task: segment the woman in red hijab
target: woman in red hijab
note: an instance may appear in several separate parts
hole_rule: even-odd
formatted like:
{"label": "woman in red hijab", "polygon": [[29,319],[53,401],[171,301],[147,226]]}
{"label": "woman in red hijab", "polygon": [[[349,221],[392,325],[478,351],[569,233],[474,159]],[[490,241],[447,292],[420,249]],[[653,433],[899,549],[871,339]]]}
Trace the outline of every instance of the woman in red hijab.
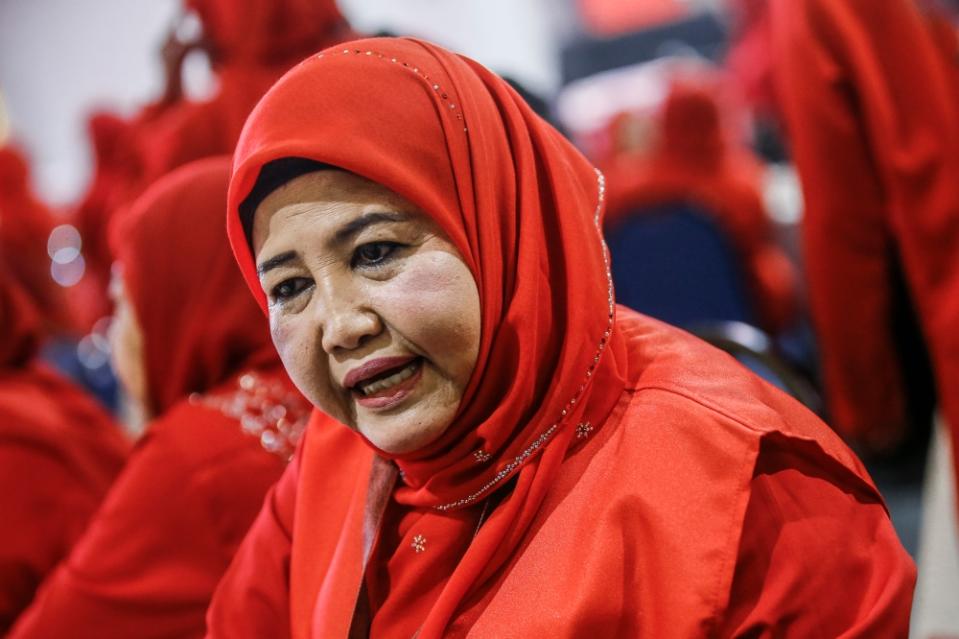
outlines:
{"label": "woman in red hijab", "polygon": [[659,116],[659,134],[650,155],[638,157],[628,154],[613,158],[606,172],[609,186],[606,226],[609,233],[615,233],[616,225],[631,213],[644,208],[670,203],[693,202],[716,217],[740,255],[757,316],[765,329],[774,333],[789,327],[797,318],[797,285],[795,269],[784,252],[776,243],[771,222],[765,210],[758,187],[758,163],[743,149],[731,148],[726,139],[717,97],[704,81],[696,82],[679,80],[673,86]]}
{"label": "woman in red hijab", "polygon": [[10,636],[18,638],[201,637],[204,632],[204,613],[215,586],[259,508],[266,491],[281,474],[306,418],[308,406],[292,387],[282,369],[260,313],[246,289],[231,257],[222,222],[229,174],[229,160],[220,157],[189,165],[161,180],[138,200],[128,217],[122,218],[116,244],[122,278],[113,339],[118,375],[130,393],[153,418],[122,474],[72,553],[45,584]]}
{"label": "woman in red hijab", "polygon": [[[37,586],[67,553],[80,536],[124,462],[129,447],[116,424],[95,401],[38,360],[36,356],[43,334],[40,315],[31,297],[9,273],[6,263],[11,256],[3,245],[0,273],[0,446],[0,511],[4,520],[0,530],[0,634],[4,634],[33,597]],[[3,223],[10,222],[4,214]]]}
{"label": "woman in red hijab", "polygon": [[[768,0],[774,78],[794,158],[802,180],[805,204],[803,239],[811,309],[820,347],[827,395],[835,424],[843,433],[880,451],[895,446],[905,435],[909,420],[903,359],[895,345],[901,338],[893,318],[899,308],[914,307],[932,363],[941,407],[953,434],[953,444],[959,444],[959,175],[959,77],[957,32],[942,29],[943,17],[934,10],[934,1],[898,0],[877,3],[866,0]],[[893,273],[903,272],[909,299],[896,291]]]}
{"label": "woman in red hijab", "polygon": [[602,233],[604,178],[501,80],[478,63],[412,39],[369,39],[331,48],[301,63],[273,87],[250,116],[235,155],[228,210],[230,239],[244,275],[269,317],[278,352],[298,386],[317,408],[297,457],[272,492],[212,601],[208,637],[501,637],[900,636],[906,633],[915,573],[890,524],[881,499],[856,457],[810,412],[707,345],[676,329],[615,305]]}

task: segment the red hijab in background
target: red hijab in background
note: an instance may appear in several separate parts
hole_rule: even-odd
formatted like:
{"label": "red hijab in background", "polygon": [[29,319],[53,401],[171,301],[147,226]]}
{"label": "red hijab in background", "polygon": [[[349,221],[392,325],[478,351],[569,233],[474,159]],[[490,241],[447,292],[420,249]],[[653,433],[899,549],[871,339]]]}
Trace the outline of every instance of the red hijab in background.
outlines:
{"label": "red hijab in background", "polygon": [[226,199],[228,163],[222,158],[211,158],[169,175],[152,186],[117,223],[113,231],[113,241],[123,280],[143,334],[146,377],[151,413],[160,414],[191,392],[203,392],[226,380],[242,368],[277,360],[262,314],[245,289],[236,286],[237,275],[228,244],[216,238],[225,231],[220,224],[206,222]]}
{"label": "red hijab in background", "polygon": [[167,175],[146,191],[117,223],[112,233],[127,292],[142,332],[149,406],[154,417],[81,538],[41,589],[34,604],[21,617],[10,636],[19,639],[66,637],[81,639],[199,637],[204,633],[204,615],[213,591],[260,506],[266,492],[282,473],[295,440],[293,436],[307,420],[308,406],[286,377],[270,340],[268,325],[246,288],[233,260],[222,222],[231,161],[225,156],[194,162]]}
{"label": "red hijab in background", "polygon": [[32,298],[10,274],[0,258],[0,508],[4,523],[0,528],[0,634],[5,633],[22,610],[29,604],[39,583],[68,552],[78,538],[121,467],[129,446],[107,413],[79,389],[34,359],[42,336],[41,317]]}
{"label": "red hijab in background", "polygon": [[[622,344],[612,332],[613,306],[605,249],[598,231],[603,182],[581,154],[530,109],[506,83],[480,65],[428,43],[409,39],[371,39],[333,48],[300,64],[271,89],[250,117],[236,151],[227,225],[239,264],[262,306],[265,302],[238,210],[267,161],[298,156],[339,167],[380,183],[414,203],[445,229],[474,275],[481,297],[482,335],[478,361],[454,422],[438,441],[410,455],[394,458],[405,478],[393,497],[412,512],[423,512],[420,524],[450,538],[466,535],[464,557],[432,575],[441,582],[432,602],[401,591],[411,575],[402,574],[389,596],[412,601],[402,623],[426,637],[439,636],[463,601],[501,567],[514,552],[572,444],[577,422],[602,423],[624,386],[616,358]],[[294,636],[340,636],[349,625],[363,564],[350,520],[339,529],[318,504],[333,503],[338,510],[354,499],[362,513],[366,490],[319,495],[323,485],[307,471],[300,477],[294,553],[291,589]],[[464,526],[455,513],[472,507],[515,477],[515,488],[470,543],[475,521]],[[304,467],[321,468],[326,451],[318,428],[305,446]],[[355,537],[356,542],[327,566],[311,553]],[[489,457],[477,464],[477,452]],[[410,563],[410,572],[424,569]]]}
{"label": "red hijab in background", "polygon": [[111,304],[107,295],[114,257],[109,246],[108,231],[113,214],[133,197],[142,170],[132,144],[137,128],[137,120],[128,121],[108,112],[97,112],[88,119],[88,133],[93,153],[94,167],[93,177],[82,200],[72,212],[72,220],[82,239],[82,252],[85,262],[85,272],[80,282],[68,291],[75,325],[83,331],[88,331],[100,319],[111,314]]}
{"label": "red hijab in background", "polygon": [[26,294],[8,272],[2,258],[0,258],[0,324],[4,329],[0,341],[0,368],[5,369],[21,366],[32,359],[37,352],[41,338],[40,318],[35,306]]}
{"label": "red hijab in background", "polygon": [[612,234],[622,218],[644,208],[690,200],[714,215],[738,251],[757,316],[766,330],[774,332],[787,328],[797,317],[797,281],[795,269],[782,249],[776,245],[771,221],[765,209],[760,191],[761,165],[743,146],[733,144],[723,124],[718,88],[711,78],[676,80],[659,114],[659,130],[649,155],[622,153],[609,159],[604,167],[608,183],[606,229]]}
{"label": "red hijab in background", "polygon": [[22,152],[14,146],[0,147],[0,246],[6,255],[4,263],[27,294],[31,296],[41,317],[45,330],[59,330],[65,327],[61,290],[51,277],[51,262],[47,252],[47,243],[50,233],[56,224],[53,214],[36,196],[30,184],[30,176],[27,161]]}
{"label": "red hijab in background", "polygon": [[147,184],[170,170],[191,160],[232,151],[244,122],[250,111],[266,90],[294,64],[307,55],[338,42],[355,36],[332,0],[184,0],[184,7],[196,12],[202,23],[205,41],[217,79],[217,91],[211,99],[202,102],[185,100],[169,109],[138,141],[145,167],[144,179]]}

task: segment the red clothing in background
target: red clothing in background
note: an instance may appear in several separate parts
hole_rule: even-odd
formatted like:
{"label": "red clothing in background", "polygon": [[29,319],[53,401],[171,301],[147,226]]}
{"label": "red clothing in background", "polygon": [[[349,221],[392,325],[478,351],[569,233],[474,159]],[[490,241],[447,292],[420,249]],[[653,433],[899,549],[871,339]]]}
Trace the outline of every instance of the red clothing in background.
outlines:
{"label": "red clothing in background", "polygon": [[444,230],[472,272],[482,301],[480,354],[454,420],[435,441],[407,455],[388,455],[332,419],[316,414],[298,460],[272,494],[220,587],[208,615],[210,638],[293,637],[395,636],[434,639],[441,636],[627,636],[680,637],[754,633],[771,623],[797,637],[906,632],[915,570],[898,542],[880,498],[858,461],[814,415],[702,342],[625,309],[615,309],[602,234],[603,177],[501,80],[479,64],[424,41],[382,38],[357,41],[312,57],[275,84],[250,117],[237,148],[228,209],[228,231],[243,274],[265,307],[245,229],[250,206],[244,205],[265,163],[295,156],[353,171],[402,195]]}
{"label": "red clothing in background", "polygon": [[806,209],[803,224],[805,262],[813,320],[819,341],[828,400],[835,426],[848,435],[881,447],[900,438],[906,422],[903,372],[894,347],[893,306],[908,303],[893,297],[892,272],[900,264],[930,352],[942,408],[952,430],[954,444],[959,442],[959,176],[959,73],[955,40],[931,37],[930,19],[911,0],[844,0],[771,0],[770,12],[775,79],[793,153],[802,180]]}
{"label": "red clothing in background", "polygon": [[606,227],[609,233],[615,233],[616,226],[624,217],[648,207],[671,203],[692,202],[715,216],[742,258],[742,270],[746,276],[757,316],[765,329],[774,332],[787,328],[796,318],[798,300],[796,269],[776,242],[771,221],[765,209],[760,193],[758,161],[748,156],[746,148],[732,149],[726,141],[716,94],[707,87],[679,81],[673,86],[660,114],[658,136],[650,155],[622,153],[611,158],[606,167],[608,192]]}
{"label": "red clothing in background", "polygon": [[[307,412],[279,367],[245,373],[209,390],[200,400],[179,402],[151,424],[88,529],[68,557],[42,588],[37,600],[11,632],[10,638],[62,639],[159,639],[203,637],[204,617],[213,591],[259,509],[264,496],[281,473],[292,450],[268,413],[279,410],[287,413],[290,426]],[[277,441],[276,453],[266,451],[260,437],[263,432],[274,434],[265,442]],[[245,432],[240,421],[264,423]],[[252,388],[240,387],[242,376],[256,381]],[[241,407],[238,415],[231,413],[234,403]]]}
{"label": "red clothing in background", "polygon": [[354,36],[333,0],[183,0],[184,7],[198,14],[216,78],[216,92],[207,101],[184,99],[179,89],[181,64],[185,50],[167,60],[167,93],[127,122],[103,113],[91,118],[90,133],[96,157],[96,173],[74,215],[83,238],[89,276],[71,292],[83,326],[88,328],[111,308],[105,293],[113,257],[107,250],[107,235],[111,220],[159,177],[190,161],[215,155],[232,153],[243,124],[252,107],[273,82],[300,59],[331,44]]}
{"label": "red clothing in background", "polygon": [[126,288],[143,334],[149,409],[156,416],[80,542],[43,587],[34,603],[17,624],[10,637],[22,638],[199,637],[204,634],[204,614],[214,588],[273,482],[280,476],[309,409],[284,374],[271,343],[266,320],[249,294],[232,260],[221,222],[229,173],[229,158],[219,157],[184,166],[149,188],[120,222],[115,240]]}
{"label": "red clothing in background", "polygon": [[332,0],[184,0],[185,6],[199,15],[217,79],[217,91],[211,99],[201,102],[184,100],[170,108],[137,141],[143,158],[145,184],[189,161],[217,154],[232,153],[246,117],[263,94],[281,75],[302,58],[333,44],[356,37]]}
{"label": "red clothing in background", "polygon": [[58,331],[66,327],[67,318],[64,313],[61,290],[51,277],[51,265],[47,243],[51,231],[56,224],[52,211],[37,197],[30,182],[29,166],[23,152],[12,145],[0,146],[0,249],[5,254],[2,258],[5,266],[27,294],[31,297],[39,313],[45,331]]}
{"label": "red clothing in background", "polygon": [[107,112],[96,113],[88,120],[88,131],[93,152],[94,168],[93,177],[82,200],[71,213],[71,221],[77,229],[82,239],[81,251],[85,261],[85,273],[80,282],[68,291],[76,326],[84,332],[89,331],[96,321],[110,314],[112,306],[107,294],[114,257],[108,243],[108,230],[114,213],[130,202],[138,192],[143,169],[134,144],[138,131],[149,125],[149,121],[161,111],[159,106],[145,109],[137,118],[126,120]]}
{"label": "red clothing in background", "polygon": [[5,633],[33,598],[37,586],[68,552],[81,534],[122,465],[129,448],[118,427],[100,406],[76,387],[34,359],[40,336],[39,318],[32,301],[3,267],[0,271],[0,445],[0,617],[0,634]]}

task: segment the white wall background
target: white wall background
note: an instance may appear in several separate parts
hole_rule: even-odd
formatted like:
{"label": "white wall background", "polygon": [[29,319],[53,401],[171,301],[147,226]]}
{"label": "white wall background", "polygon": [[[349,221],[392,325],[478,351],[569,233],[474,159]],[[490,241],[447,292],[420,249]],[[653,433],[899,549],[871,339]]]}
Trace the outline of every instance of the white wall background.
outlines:
{"label": "white wall background", "polygon": [[[180,0],[0,0],[0,85],[13,137],[26,147],[33,161],[34,178],[41,195],[54,204],[70,203],[83,191],[91,169],[85,129],[86,115],[96,107],[106,106],[127,114],[160,91],[161,67],[157,51],[179,10]],[[563,20],[565,3],[549,0],[340,0],[342,10],[358,29],[370,32],[382,29],[425,37],[470,55],[495,70],[512,75],[533,89],[545,93],[554,90],[559,78],[556,37],[558,20]],[[201,85],[204,77],[201,69],[195,75]]]}
{"label": "white wall background", "polygon": [[85,133],[85,119],[88,112],[101,104],[127,112],[160,90],[161,74],[159,59],[153,56],[176,12],[176,0],[155,0],[136,2],[125,0],[102,0],[79,2],[75,0],[0,0],[0,90],[4,95],[12,136],[28,149],[34,164],[34,179],[43,196],[52,202],[59,203],[71,200],[82,190],[89,173],[89,153]]}

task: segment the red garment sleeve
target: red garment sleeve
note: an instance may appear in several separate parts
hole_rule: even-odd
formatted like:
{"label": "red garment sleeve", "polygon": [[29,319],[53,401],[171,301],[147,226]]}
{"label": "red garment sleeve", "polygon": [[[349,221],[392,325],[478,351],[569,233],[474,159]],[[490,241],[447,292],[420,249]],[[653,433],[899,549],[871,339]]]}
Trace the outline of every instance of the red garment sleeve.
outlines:
{"label": "red garment sleeve", "polygon": [[[80,541],[39,592],[37,598],[15,626],[9,639],[81,639],[203,637],[204,615],[213,590],[232,553],[213,508],[218,501],[209,493],[232,476],[236,485],[244,485],[244,477],[259,474],[249,457],[233,450],[227,465],[212,473],[210,463],[198,467],[183,450],[182,443],[165,431],[149,433],[131,458]],[[269,483],[258,490],[264,494]]]}
{"label": "red garment sleeve", "polygon": [[295,457],[280,479],[267,495],[263,507],[217,588],[207,614],[207,639],[282,639],[291,636],[289,592],[293,521],[299,468],[305,437],[303,437]]}
{"label": "red garment sleeve", "polygon": [[[902,263],[943,380],[956,379],[954,368],[959,345],[955,323],[959,285],[959,224],[955,115],[949,112],[950,99],[938,58],[915,3],[906,1],[773,0],[772,5],[776,81],[794,158],[802,181],[806,209],[803,224],[805,263],[812,315],[819,340],[833,423],[844,432],[880,446],[894,441],[903,432],[905,413],[900,366],[893,350],[892,303],[890,268],[897,255]],[[940,391],[949,406],[956,393],[945,386]]]}
{"label": "red garment sleeve", "polygon": [[812,457],[804,457],[793,444],[780,445],[766,439],[763,444],[751,488],[729,602],[720,637],[776,637],[781,639],[816,637],[907,637],[916,572],[897,539],[883,504],[877,498],[845,485],[823,472]]}
{"label": "red garment sleeve", "polygon": [[0,635],[8,630],[20,614],[28,605],[41,581],[69,551],[71,546],[81,534],[102,496],[89,489],[56,455],[39,447],[0,445],[0,508],[4,522],[0,527]]}

